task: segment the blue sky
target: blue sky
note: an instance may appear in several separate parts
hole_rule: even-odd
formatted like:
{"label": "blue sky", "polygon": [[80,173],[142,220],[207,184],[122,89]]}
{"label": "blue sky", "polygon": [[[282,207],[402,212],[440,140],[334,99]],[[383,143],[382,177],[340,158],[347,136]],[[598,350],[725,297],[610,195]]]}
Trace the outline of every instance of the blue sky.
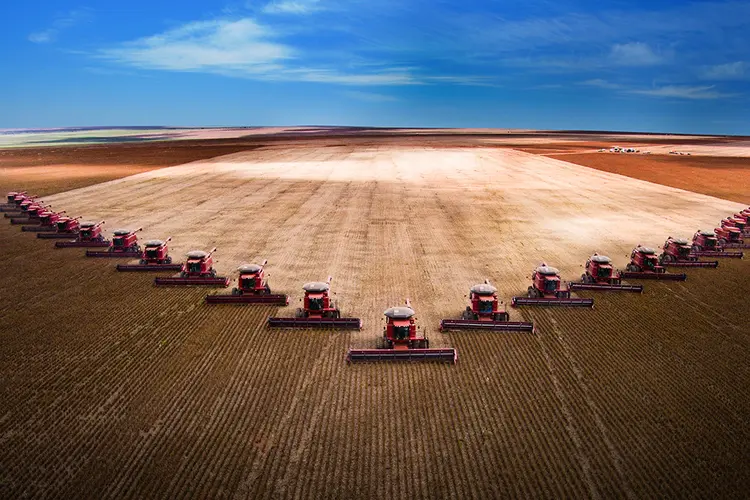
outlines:
{"label": "blue sky", "polygon": [[234,126],[308,124],[449,127],[494,127],[685,132],[750,135],[750,1],[649,1],[533,0],[514,2],[484,0],[257,0],[217,2],[184,1],[74,2],[29,0],[4,4],[0,18],[0,128],[106,125]]}

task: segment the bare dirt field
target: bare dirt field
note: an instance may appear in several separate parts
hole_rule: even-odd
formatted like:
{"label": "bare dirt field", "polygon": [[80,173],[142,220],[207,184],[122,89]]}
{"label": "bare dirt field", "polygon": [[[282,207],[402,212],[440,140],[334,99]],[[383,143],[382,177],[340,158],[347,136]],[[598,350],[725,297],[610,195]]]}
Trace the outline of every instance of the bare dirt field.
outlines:
{"label": "bare dirt field", "polygon": [[[512,318],[535,320],[538,334],[438,333],[438,319],[460,315],[469,286],[488,277],[506,300],[525,291],[532,268],[542,260],[561,269],[564,279],[575,279],[592,251],[609,254],[620,267],[635,243],[657,246],[669,235],[687,236],[745,205],[507,148],[483,147],[471,140],[441,148],[432,143],[376,144],[334,138],[322,144],[276,142],[84,187],[44,198],[69,212],[107,221],[106,228],[144,226],[143,239],[172,235],[175,258],[190,249],[217,246],[218,271],[231,275],[240,263],[268,258],[271,287],[292,297],[290,308],[207,306],[201,302],[208,289],[154,289],[151,276],[118,275],[110,262],[82,257],[83,249],[51,250],[52,245],[0,223],[3,286],[0,290],[0,496],[181,497],[641,497],[739,496],[750,487],[750,475],[742,465],[750,438],[750,371],[746,362],[750,340],[744,313],[750,288],[748,260],[722,262],[719,268],[691,270],[686,283],[648,283],[642,296],[596,294],[594,310],[512,310]],[[346,365],[346,347],[374,346],[382,327],[382,311],[409,296],[434,346],[455,346],[459,353],[459,364]],[[267,316],[292,314],[304,282],[330,276],[343,313],[363,318],[362,332],[270,331],[263,326]]]}

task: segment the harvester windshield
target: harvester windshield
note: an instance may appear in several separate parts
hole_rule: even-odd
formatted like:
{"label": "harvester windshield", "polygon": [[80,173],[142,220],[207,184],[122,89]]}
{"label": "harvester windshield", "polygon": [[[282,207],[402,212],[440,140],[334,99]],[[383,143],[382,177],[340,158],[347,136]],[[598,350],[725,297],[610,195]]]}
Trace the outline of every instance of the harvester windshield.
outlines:
{"label": "harvester windshield", "polygon": [[492,300],[480,300],[478,304],[479,308],[479,312],[482,313],[488,314],[493,312],[493,307],[494,301]]}
{"label": "harvester windshield", "polygon": [[250,276],[252,277],[243,277],[241,281],[241,288],[246,289],[254,289],[256,286],[256,281],[255,276]]}
{"label": "harvester windshield", "polygon": [[310,310],[317,311],[323,310],[324,306],[322,293],[321,295],[310,296],[308,300]]}
{"label": "harvester windshield", "polygon": [[612,267],[606,267],[600,266],[597,270],[597,276],[601,278],[606,278],[610,277],[612,271]]}
{"label": "harvester windshield", "polygon": [[57,222],[57,227],[58,231],[65,231],[66,229],[66,221],[62,220],[61,220]]}
{"label": "harvester windshield", "polygon": [[691,247],[687,246],[679,245],[678,250],[680,257],[686,257],[691,251]]}
{"label": "harvester windshield", "polygon": [[116,236],[118,237],[114,237],[112,241],[113,246],[118,247],[124,246],[124,238],[122,237]]}
{"label": "harvester windshield", "polygon": [[191,273],[199,274],[201,271],[201,261],[199,260],[190,260],[187,262],[188,270]]}
{"label": "harvester windshield", "polygon": [[145,252],[146,258],[149,259],[157,259],[158,257],[158,247],[146,247]]}
{"label": "harvester windshield", "polygon": [[393,335],[395,339],[400,340],[405,340],[409,338],[409,324],[405,324],[407,325],[393,326]]}
{"label": "harvester windshield", "polygon": [[91,237],[92,233],[92,229],[90,228],[81,228],[80,233],[81,237],[85,239]]}
{"label": "harvester windshield", "polygon": [[557,289],[557,280],[548,279],[544,281],[544,291],[548,293],[555,292]]}
{"label": "harvester windshield", "polygon": [[709,248],[713,248],[716,246],[717,240],[714,238],[706,238],[704,243],[704,247]]}

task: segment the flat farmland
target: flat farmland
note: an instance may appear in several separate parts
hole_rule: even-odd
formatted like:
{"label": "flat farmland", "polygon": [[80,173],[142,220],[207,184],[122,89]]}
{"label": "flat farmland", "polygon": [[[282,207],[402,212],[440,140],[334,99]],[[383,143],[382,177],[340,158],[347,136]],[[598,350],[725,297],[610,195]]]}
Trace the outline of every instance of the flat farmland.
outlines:
{"label": "flat farmland", "polygon": [[[470,285],[489,277],[505,300],[525,291],[532,268],[543,260],[561,269],[564,279],[576,279],[591,252],[608,253],[620,267],[635,243],[657,246],[669,235],[688,237],[744,205],[509,149],[336,145],[295,147],[273,145],[143,173],[45,197],[58,208],[107,222],[105,228],[144,226],[143,238],[173,236],[172,255],[217,246],[218,272],[232,276],[239,263],[268,259],[271,289],[291,295],[290,307],[209,307],[201,302],[208,289],[154,289],[150,277],[114,273],[113,263],[83,258],[83,249],[60,249],[1,224],[4,284],[0,292],[0,409],[0,496],[181,497],[619,497],[736,496],[750,485],[743,463],[750,415],[747,321],[743,314],[750,287],[747,261],[723,261],[718,269],[691,270],[686,283],[648,283],[642,296],[596,294],[594,310],[513,310],[512,318],[536,321],[538,334],[439,333],[438,320],[460,315]],[[347,347],[372,347],[382,328],[382,310],[409,297],[433,346],[457,347],[459,364],[347,365],[344,360]],[[365,327],[358,332],[266,330],[267,316],[293,314],[304,282],[330,276],[343,314],[362,317]]]}

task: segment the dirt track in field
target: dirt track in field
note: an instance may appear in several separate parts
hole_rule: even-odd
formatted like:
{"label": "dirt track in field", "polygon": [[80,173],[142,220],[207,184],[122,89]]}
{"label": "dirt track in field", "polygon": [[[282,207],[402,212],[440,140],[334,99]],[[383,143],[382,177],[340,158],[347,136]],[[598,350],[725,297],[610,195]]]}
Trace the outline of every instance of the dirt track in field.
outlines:
{"label": "dirt track in field", "polygon": [[[173,235],[173,255],[217,245],[218,270],[229,275],[240,263],[268,258],[271,288],[292,295],[292,308],[205,306],[201,298],[213,290],[153,289],[150,277],[115,273],[110,262],[82,257],[83,249],[51,250],[51,245],[0,222],[3,286],[0,292],[0,465],[0,496],[75,496],[86,490],[93,497],[249,496],[254,497],[619,497],[733,496],[750,487],[750,477],[742,465],[749,438],[746,298],[750,292],[748,261],[722,262],[718,270],[691,270],[688,283],[647,283],[643,296],[595,294],[595,310],[513,310],[513,319],[534,319],[539,334],[437,333],[439,318],[459,316],[469,285],[490,277],[504,299],[525,292],[531,268],[543,259],[573,280],[592,251],[609,254],[620,267],[636,242],[656,246],[668,235],[690,236],[698,227],[708,227],[741,205],[513,150],[376,146],[283,147],[279,145],[159,170],[47,197],[69,212],[107,220],[107,227],[144,225],[143,239]],[[434,346],[450,345],[459,349],[459,365],[348,366],[343,360],[347,346],[373,346],[380,331],[382,310],[409,295]],[[270,314],[292,314],[303,282],[330,275],[343,313],[362,317],[366,328],[355,333],[267,331],[263,325]]]}

